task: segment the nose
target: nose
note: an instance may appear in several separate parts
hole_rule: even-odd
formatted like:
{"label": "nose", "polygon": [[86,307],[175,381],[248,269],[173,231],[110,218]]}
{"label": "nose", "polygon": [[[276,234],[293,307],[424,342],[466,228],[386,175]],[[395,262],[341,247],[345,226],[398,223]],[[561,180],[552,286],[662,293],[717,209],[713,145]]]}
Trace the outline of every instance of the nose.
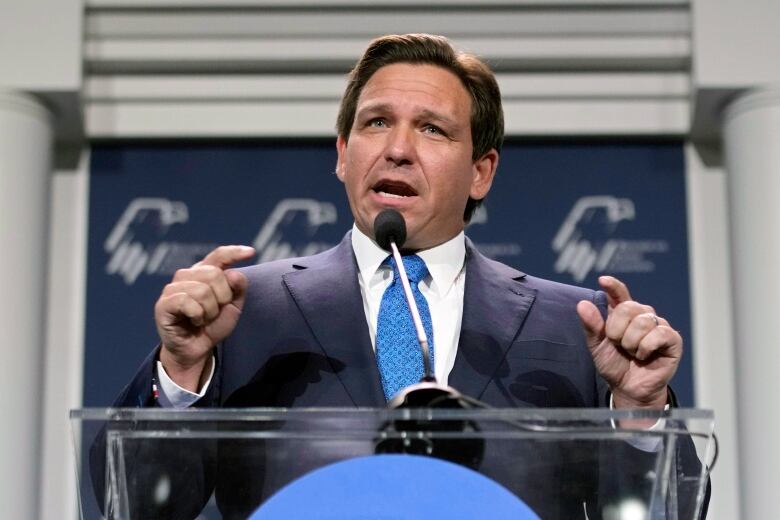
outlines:
{"label": "nose", "polygon": [[399,125],[394,128],[388,134],[385,150],[385,160],[397,167],[409,165],[415,161],[416,155],[416,141],[413,129],[405,125]]}

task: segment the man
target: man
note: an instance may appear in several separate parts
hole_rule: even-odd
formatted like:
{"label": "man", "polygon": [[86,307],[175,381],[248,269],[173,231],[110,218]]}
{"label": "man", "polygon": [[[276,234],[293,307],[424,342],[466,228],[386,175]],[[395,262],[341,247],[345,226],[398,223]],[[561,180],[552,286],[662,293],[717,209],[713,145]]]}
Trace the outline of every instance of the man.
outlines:
{"label": "man", "polygon": [[[356,224],[336,248],[312,257],[285,260],[239,270],[229,269],[234,263],[251,258],[255,251],[245,246],[220,246],[192,268],[178,271],[155,305],[155,318],[161,342],[117,401],[117,406],[153,405],[158,398],[161,406],[383,406],[400,389],[391,370],[393,348],[387,339],[386,295],[394,285],[394,267],[373,237],[374,218],[385,208],[399,210],[407,224],[405,250],[421,269],[419,288],[432,335],[436,379],[493,406],[597,407],[663,409],[669,402],[668,384],[678,366],[683,349],[681,336],[649,306],[633,301],[626,286],[613,277],[600,277],[601,292],[572,287],[534,278],[483,257],[464,235],[464,228],[478,203],[488,195],[497,169],[503,136],[503,117],[498,86],[490,68],[473,56],[454,51],[445,38],[426,35],[386,36],[373,41],[351,74],[338,117],[336,176],[344,185]],[[400,384],[407,384],[420,376],[419,369]],[[260,495],[281,486],[267,483]],[[237,499],[224,490],[223,503]]]}

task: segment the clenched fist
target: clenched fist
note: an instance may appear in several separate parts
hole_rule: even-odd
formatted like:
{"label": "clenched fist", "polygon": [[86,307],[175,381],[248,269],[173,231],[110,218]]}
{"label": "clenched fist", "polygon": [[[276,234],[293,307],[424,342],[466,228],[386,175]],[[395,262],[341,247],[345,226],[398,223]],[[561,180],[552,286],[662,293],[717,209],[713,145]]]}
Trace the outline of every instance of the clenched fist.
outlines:
{"label": "clenched fist", "polygon": [[155,306],[155,320],[161,343],[160,359],[168,376],[180,386],[193,392],[197,392],[211,368],[213,348],[233,331],[238,321],[244,303],[247,281],[242,273],[229,269],[234,263],[252,258],[255,251],[252,247],[232,245],[219,247],[212,251],[201,261],[189,268],[177,271],[173,279],[163,290]]}
{"label": "clenched fist", "polygon": [[657,316],[653,308],[633,300],[626,285],[619,280],[610,276],[602,276],[598,280],[608,299],[608,317],[605,321],[594,304],[588,301],[579,302],[577,308],[586,336],[588,345],[597,370],[610,386],[616,408],[640,408],[663,409],[667,401],[667,386],[679,366],[683,348],[683,341],[680,335],[664,318]]}

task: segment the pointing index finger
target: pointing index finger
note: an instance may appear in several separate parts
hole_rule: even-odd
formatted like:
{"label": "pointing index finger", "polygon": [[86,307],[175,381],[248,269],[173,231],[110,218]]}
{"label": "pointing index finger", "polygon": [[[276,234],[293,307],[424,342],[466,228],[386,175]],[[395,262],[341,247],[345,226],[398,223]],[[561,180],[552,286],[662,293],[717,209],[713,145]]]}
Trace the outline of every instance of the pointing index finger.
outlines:
{"label": "pointing index finger", "polygon": [[630,301],[632,300],[630,293],[627,286],[623,282],[616,278],[611,276],[601,276],[598,280],[600,285],[607,295],[609,306],[614,307],[623,302]]}
{"label": "pointing index finger", "polygon": [[212,251],[202,260],[194,265],[212,265],[224,270],[232,266],[234,263],[249,259],[255,254],[255,249],[249,246],[239,245],[219,246]]}

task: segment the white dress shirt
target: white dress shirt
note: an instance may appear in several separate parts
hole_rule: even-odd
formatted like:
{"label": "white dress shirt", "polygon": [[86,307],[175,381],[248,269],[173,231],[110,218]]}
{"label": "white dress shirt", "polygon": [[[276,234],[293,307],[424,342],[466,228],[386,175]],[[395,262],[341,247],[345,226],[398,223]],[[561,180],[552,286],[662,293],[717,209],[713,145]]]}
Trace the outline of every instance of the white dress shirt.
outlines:
{"label": "white dress shirt", "polygon": [[[462,319],[465,282],[465,234],[461,232],[450,240],[438,246],[416,253],[427,265],[429,273],[418,285],[420,291],[426,299],[430,311],[433,334],[433,342],[434,362],[434,373],[438,382],[445,385],[455,362]],[[389,254],[353,225],[352,236],[352,245],[356,258],[359,274],[358,278],[371,340],[374,350],[376,349],[376,333],[380,303],[385,291],[393,280],[392,268],[388,265],[381,265]]]}

